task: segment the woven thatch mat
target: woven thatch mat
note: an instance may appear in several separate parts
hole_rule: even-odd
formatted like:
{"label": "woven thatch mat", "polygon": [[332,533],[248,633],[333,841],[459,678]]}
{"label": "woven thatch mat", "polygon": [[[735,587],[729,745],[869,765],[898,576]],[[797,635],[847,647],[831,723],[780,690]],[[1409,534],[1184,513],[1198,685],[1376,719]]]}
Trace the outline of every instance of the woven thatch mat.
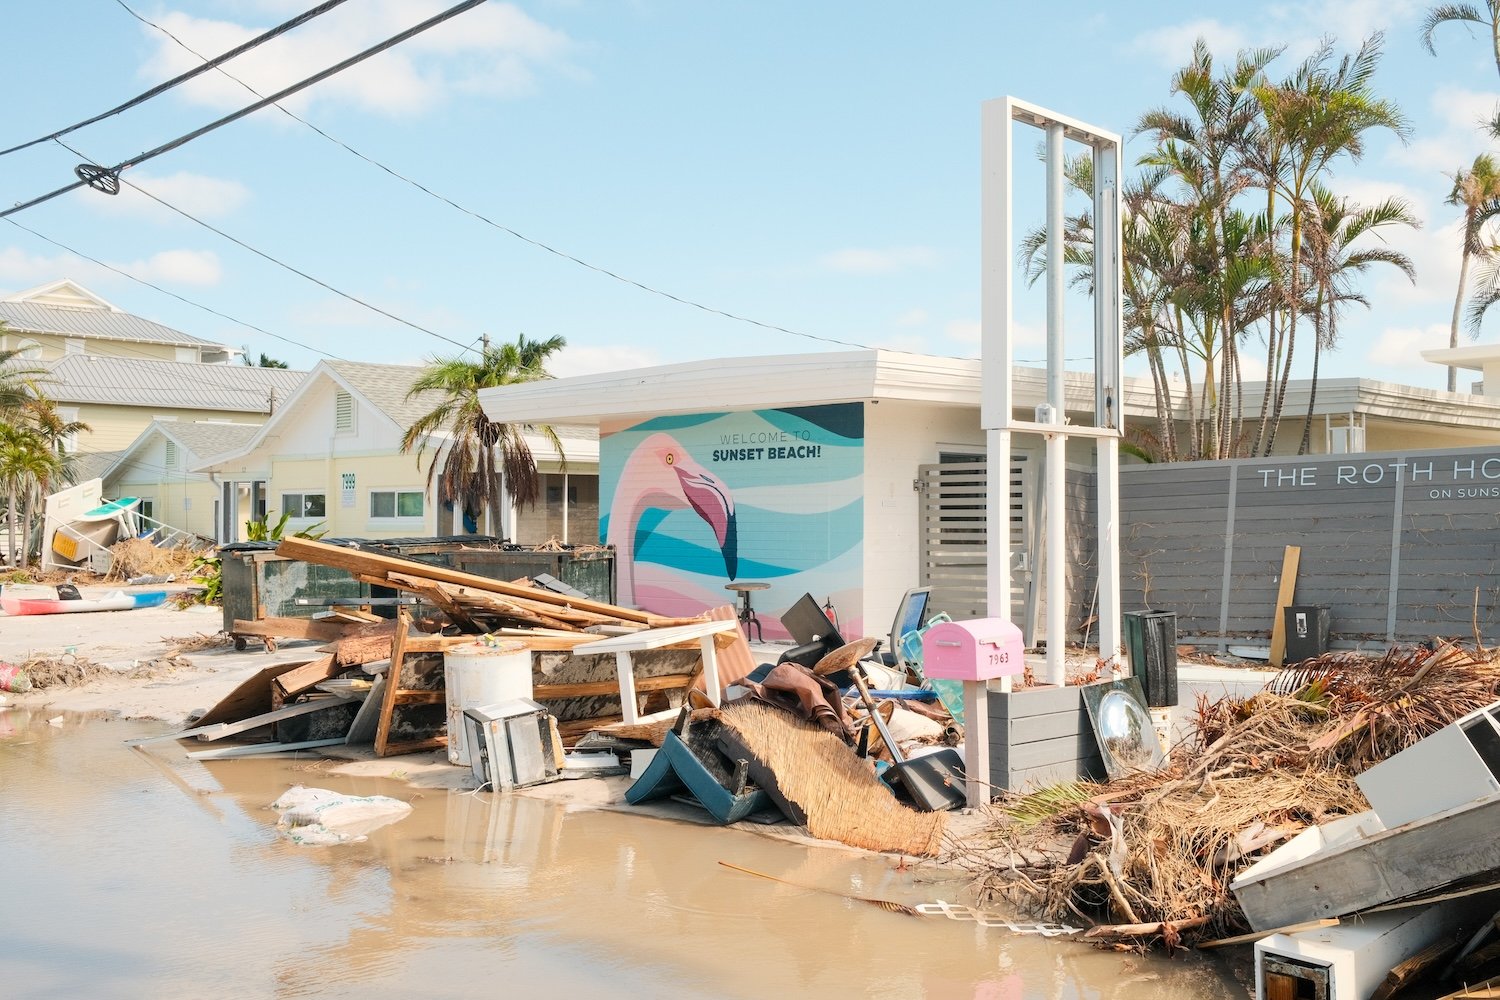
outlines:
{"label": "woven thatch mat", "polygon": [[918,812],[899,803],[866,762],[836,736],[780,710],[752,701],[742,701],[720,709],[720,719],[774,776],[781,795],[797,805],[806,816],[806,828],[811,835],[870,850],[929,857],[938,855],[946,823],[946,814]]}

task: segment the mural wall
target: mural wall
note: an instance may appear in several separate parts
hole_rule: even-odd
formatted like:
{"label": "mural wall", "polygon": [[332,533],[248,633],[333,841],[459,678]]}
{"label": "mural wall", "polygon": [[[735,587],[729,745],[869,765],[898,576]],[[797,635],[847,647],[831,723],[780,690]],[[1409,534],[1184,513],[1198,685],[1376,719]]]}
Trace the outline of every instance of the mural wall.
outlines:
{"label": "mural wall", "polygon": [[738,600],[724,585],[732,582],[765,582],[771,588],[751,594],[766,639],[786,638],[779,615],[806,592],[834,603],[844,635],[862,634],[864,417],[863,403],[660,417],[600,437],[601,538],[618,549],[618,602],[669,615],[686,615]]}

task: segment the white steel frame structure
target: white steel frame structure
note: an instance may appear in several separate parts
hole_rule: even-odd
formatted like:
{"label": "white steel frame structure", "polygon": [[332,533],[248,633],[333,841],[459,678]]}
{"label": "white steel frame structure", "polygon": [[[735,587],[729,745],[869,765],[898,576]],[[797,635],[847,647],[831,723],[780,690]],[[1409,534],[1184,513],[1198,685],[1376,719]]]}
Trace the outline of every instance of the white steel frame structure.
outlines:
{"label": "white steel frame structure", "polygon": [[[981,423],[987,442],[987,591],[989,616],[1009,619],[1011,603],[1009,496],[1006,479],[1014,434],[1036,434],[1044,437],[1046,464],[1042,493],[1046,521],[1042,555],[1046,581],[1046,683],[1061,685],[1065,681],[1066,531],[1063,502],[1066,448],[1069,437],[1095,438],[1097,461],[1099,658],[1113,670],[1120,669],[1121,621],[1118,521],[1118,446],[1123,420],[1120,396],[1123,343],[1121,285],[1121,137],[1008,95],[982,104],[982,156]],[[1017,273],[1012,160],[1019,144],[1012,133],[1019,125],[1041,130],[1046,136],[1046,201],[1047,403],[1033,420],[1017,420],[1013,411],[1013,303]],[[1078,142],[1093,151],[1094,426],[1069,426],[1065,417],[1064,140]],[[989,801],[988,716],[981,702],[969,701],[966,735],[969,804]]]}

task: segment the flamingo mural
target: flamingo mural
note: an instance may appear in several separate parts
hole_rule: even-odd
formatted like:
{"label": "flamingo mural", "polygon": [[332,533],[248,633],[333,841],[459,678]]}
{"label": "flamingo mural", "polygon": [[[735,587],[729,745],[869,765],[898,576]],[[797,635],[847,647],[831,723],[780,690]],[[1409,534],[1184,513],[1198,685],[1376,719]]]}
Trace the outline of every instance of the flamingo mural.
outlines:
{"label": "flamingo mural", "polygon": [[681,443],[666,433],[654,433],[640,442],[625,461],[610,508],[607,541],[616,547],[618,572],[617,601],[624,606],[635,606],[643,595],[637,584],[636,542],[643,517],[649,509],[674,510],[692,509],[710,528],[721,550],[728,579],[735,580],[738,564],[737,526],[733,497],[724,482],[695,461]]}

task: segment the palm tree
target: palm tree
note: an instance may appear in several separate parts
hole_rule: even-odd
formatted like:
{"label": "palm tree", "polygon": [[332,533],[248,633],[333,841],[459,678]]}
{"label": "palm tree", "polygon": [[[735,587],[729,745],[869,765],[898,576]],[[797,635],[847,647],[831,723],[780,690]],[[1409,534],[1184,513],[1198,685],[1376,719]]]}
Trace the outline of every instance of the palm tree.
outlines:
{"label": "palm tree", "polygon": [[[11,424],[0,424],[0,486],[6,491],[8,518],[8,559],[13,567],[27,563],[31,523],[34,518],[36,491],[48,483],[60,467],[60,459],[48,447],[41,435],[33,429]],[[22,500],[26,507],[25,517],[19,516]],[[22,541],[17,541],[18,527]]]}
{"label": "palm tree", "polygon": [[1331,162],[1344,156],[1356,162],[1363,156],[1368,131],[1386,127],[1404,141],[1410,128],[1396,105],[1375,96],[1371,83],[1380,58],[1382,35],[1377,32],[1366,39],[1357,52],[1331,66],[1332,42],[1326,42],[1300,65],[1293,76],[1279,84],[1264,83],[1254,88],[1267,124],[1268,145],[1278,153],[1265,164],[1271,168],[1263,182],[1287,201],[1290,215],[1289,245],[1285,268],[1287,283],[1281,305],[1286,314],[1284,329],[1273,337],[1266,385],[1273,399],[1257,436],[1260,454],[1269,455],[1273,449],[1292,367],[1299,314],[1303,311],[1304,281],[1303,247],[1314,185]]}
{"label": "palm tree", "polygon": [[1497,70],[1500,70],[1500,0],[1486,0],[1485,13],[1481,13],[1480,9],[1469,3],[1441,4],[1430,8],[1424,18],[1419,34],[1420,40],[1429,53],[1436,56],[1433,38],[1436,29],[1442,24],[1456,22],[1482,25],[1489,29]]}
{"label": "palm tree", "polygon": [[1415,283],[1415,267],[1408,256],[1387,246],[1354,247],[1365,236],[1383,237],[1379,230],[1391,226],[1420,227],[1420,223],[1405,200],[1393,197],[1373,206],[1361,206],[1318,185],[1312,190],[1318,225],[1309,229],[1308,273],[1315,292],[1310,307],[1316,331],[1309,402],[1298,454],[1308,454],[1321,353],[1336,346],[1340,312],[1350,304],[1370,305],[1366,297],[1355,288],[1354,279],[1377,263],[1395,267]]}
{"label": "palm tree", "polygon": [[[39,394],[38,387],[47,375],[47,369],[24,359],[21,349],[0,349],[0,421],[15,420]],[[4,325],[0,324],[0,333]]]}
{"label": "palm tree", "polygon": [[[1449,348],[1457,348],[1460,321],[1471,265],[1475,259],[1486,260],[1492,256],[1493,250],[1484,237],[1485,225],[1500,215],[1500,166],[1490,154],[1478,154],[1470,167],[1461,169],[1452,175],[1454,183],[1446,202],[1463,209],[1463,223],[1460,275],[1451,319]],[[1471,318],[1471,325],[1477,329],[1477,318],[1482,316],[1489,303],[1484,301],[1486,292],[1475,298],[1476,304],[1485,302]],[[1447,387],[1449,392],[1456,391],[1457,369],[1449,365]]]}
{"label": "palm tree", "polygon": [[540,342],[522,335],[514,342],[492,347],[486,339],[478,362],[462,357],[434,357],[412,386],[406,398],[437,398],[437,404],[408,428],[400,445],[404,452],[416,451],[420,467],[421,455],[435,436],[447,433],[446,445],[435,449],[427,483],[439,483],[438,496],[452,498],[467,513],[488,512],[493,529],[502,524],[502,497],[505,489],[517,506],[533,506],[540,495],[540,480],[534,458],[524,438],[524,431],[539,431],[561,452],[561,443],[550,427],[493,422],[486,416],[478,398],[478,390],[550,378],[544,367],[549,357],[566,345],[563,337],[556,336]]}

